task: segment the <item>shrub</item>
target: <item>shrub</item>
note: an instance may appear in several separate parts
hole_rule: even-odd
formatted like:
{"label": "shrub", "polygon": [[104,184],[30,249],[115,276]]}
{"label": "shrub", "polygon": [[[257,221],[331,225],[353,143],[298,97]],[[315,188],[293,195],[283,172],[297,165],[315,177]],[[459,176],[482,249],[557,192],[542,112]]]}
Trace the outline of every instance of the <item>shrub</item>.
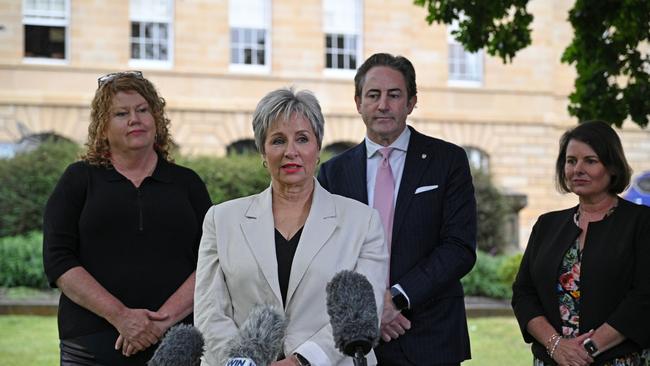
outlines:
{"label": "shrub", "polygon": [[33,151],[19,154],[9,160],[0,160],[0,237],[24,234],[30,231],[42,229],[42,217],[45,204],[55,185],[68,164],[75,160],[79,152],[79,146],[73,143],[65,141],[46,141]]}
{"label": "shrub", "polygon": [[518,272],[519,268],[523,255],[523,253],[518,253],[513,255],[506,257],[501,264],[498,270],[498,275],[502,282],[511,286],[514,281]]}
{"label": "shrub", "polygon": [[270,182],[270,178],[266,169],[262,166],[262,162],[259,155],[249,155],[245,154],[226,157],[188,157],[176,159],[177,163],[192,169],[202,178],[206,185],[211,198],[214,203],[220,203],[232,199],[258,193],[268,187]]}
{"label": "shrub", "polygon": [[498,255],[494,256],[479,250],[477,253],[477,261],[471,272],[462,279],[462,283],[464,287],[465,294],[471,296],[485,296],[494,298],[507,299],[511,298],[512,294],[512,284],[518,270],[522,255],[519,253],[510,256]]}
{"label": "shrub", "polygon": [[477,203],[477,245],[479,249],[491,254],[498,254],[503,253],[506,245],[505,238],[505,234],[506,216],[508,212],[508,207],[505,198],[492,183],[489,175],[477,170],[473,170],[472,173],[476,199]]}
{"label": "shrub", "polygon": [[43,271],[42,252],[42,233],[34,231],[27,234],[23,235],[0,238],[0,286],[7,287],[24,286],[38,288],[48,288],[48,283]]}

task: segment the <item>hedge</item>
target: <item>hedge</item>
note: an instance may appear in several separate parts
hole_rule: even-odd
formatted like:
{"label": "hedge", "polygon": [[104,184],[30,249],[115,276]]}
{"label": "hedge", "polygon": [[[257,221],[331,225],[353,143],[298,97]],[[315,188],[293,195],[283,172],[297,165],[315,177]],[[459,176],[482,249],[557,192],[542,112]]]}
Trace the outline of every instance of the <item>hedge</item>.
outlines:
{"label": "hedge", "polygon": [[0,238],[0,286],[5,287],[11,287],[22,286],[38,288],[48,288],[48,283],[43,271],[42,252],[42,233],[35,231],[24,235]]}
{"label": "hedge", "polygon": [[18,154],[14,158],[5,160],[0,159],[0,237],[25,234],[33,230],[42,230],[42,217],[45,204],[56,183],[68,164],[75,160],[79,152],[78,145],[68,142],[54,142],[50,141],[42,144],[34,151]]}
{"label": "hedge", "polygon": [[512,284],[518,270],[522,254],[517,254],[509,256],[503,255],[491,255],[480,250],[477,253],[477,260],[473,269],[461,281],[467,296],[484,296],[493,298],[508,299],[512,297]]}

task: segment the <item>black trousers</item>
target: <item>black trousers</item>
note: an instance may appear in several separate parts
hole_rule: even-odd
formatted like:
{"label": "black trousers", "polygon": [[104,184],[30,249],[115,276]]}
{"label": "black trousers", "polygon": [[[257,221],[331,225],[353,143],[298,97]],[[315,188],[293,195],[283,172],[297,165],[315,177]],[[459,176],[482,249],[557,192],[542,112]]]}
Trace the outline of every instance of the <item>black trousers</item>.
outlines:
{"label": "black trousers", "polygon": [[152,357],[157,345],[153,345],[147,349],[128,357],[123,356],[120,350],[115,350],[114,345],[118,335],[115,330],[106,331],[69,339],[60,340],[60,366],[146,366],[147,361]]}

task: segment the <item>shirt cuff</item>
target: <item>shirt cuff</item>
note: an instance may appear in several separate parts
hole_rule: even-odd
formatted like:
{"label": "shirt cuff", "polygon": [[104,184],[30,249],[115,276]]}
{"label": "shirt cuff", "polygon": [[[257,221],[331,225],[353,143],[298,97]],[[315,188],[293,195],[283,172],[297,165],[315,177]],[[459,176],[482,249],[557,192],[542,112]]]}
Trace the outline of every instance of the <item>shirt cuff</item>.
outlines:
{"label": "shirt cuff", "polygon": [[391,287],[394,288],[395,288],[402,293],[405,297],[407,301],[407,305],[408,303],[407,309],[410,309],[410,299],[404,290],[399,284],[396,284]]}
{"label": "shirt cuff", "polygon": [[310,365],[315,366],[326,366],[331,365],[331,361],[322,348],[312,341],[307,341],[294,350],[294,352],[299,354],[309,361]]}

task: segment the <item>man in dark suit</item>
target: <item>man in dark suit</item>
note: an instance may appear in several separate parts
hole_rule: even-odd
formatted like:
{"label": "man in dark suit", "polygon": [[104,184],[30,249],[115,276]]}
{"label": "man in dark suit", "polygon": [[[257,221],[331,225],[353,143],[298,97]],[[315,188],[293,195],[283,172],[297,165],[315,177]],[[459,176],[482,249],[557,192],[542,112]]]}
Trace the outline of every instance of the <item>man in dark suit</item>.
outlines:
{"label": "man in dark suit", "polygon": [[[367,136],[363,142],[322,165],[318,177],[320,183],[332,193],[350,197],[378,208],[384,225],[391,255],[389,279],[381,322],[382,341],[375,351],[381,365],[459,365],[462,361],[471,358],[465,311],[463,290],[460,279],[472,269],[476,259],[476,204],[468,160],[463,149],[450,143],[421,134],[406,124],[406,119],[416,105],[417,97],[414,68],[409,60],[404,57],[381,53],[372,56],[361,65],[355,77],[355,103],[367,129]],[[391,179],[393,186],[386,190],[384,182]]]}

